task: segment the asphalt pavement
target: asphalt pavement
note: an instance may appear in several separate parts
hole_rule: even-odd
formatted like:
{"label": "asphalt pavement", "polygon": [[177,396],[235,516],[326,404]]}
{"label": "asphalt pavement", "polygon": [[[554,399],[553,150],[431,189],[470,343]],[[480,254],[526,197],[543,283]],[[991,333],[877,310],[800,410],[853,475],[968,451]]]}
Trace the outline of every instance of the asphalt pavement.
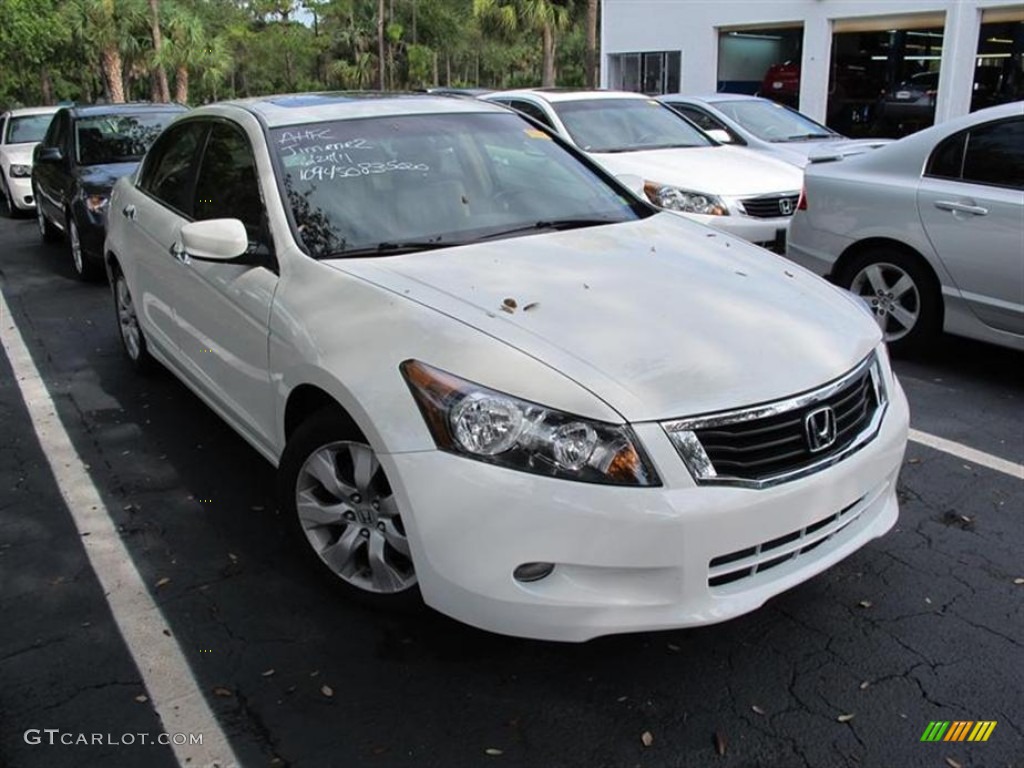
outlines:
{"label": "asphalt pavement", "polygon": [[[0,287],[12,314],[0,320],[4,344],[16,324],[60,418],[160,615],[164,633],[184,650],[188,670],[242,766],[456,768],[796,767],[1024,768],[1024,482],[1010,474],[911,442],[900,479],[901,517],[895,529],[830,570],[737,620],[700,629],[608,637],[577,646],[512,639],[466,627],[430,611],[388,616],[343,600],[308,570],[288,543],[273,500],[273,469],[169,373],[139,378],[121,355],[109,287],[76,282],[65,247],[42,244],[33,220],[0,220]],[[139,743],[162,732],[161,720],[83,546],[90,531],[76,527],[32,423],[6,349],[0,347],[0,767],[179,766],[170,746]],[[911,402],[914,428],[1018,464],[1024,460],[1024,354],[948,337],[928,358],[895,364]],[[996,721],[987,742],[921,742],[931,721]],[[50,744],[49,733],[103,736],[105,743]]]}

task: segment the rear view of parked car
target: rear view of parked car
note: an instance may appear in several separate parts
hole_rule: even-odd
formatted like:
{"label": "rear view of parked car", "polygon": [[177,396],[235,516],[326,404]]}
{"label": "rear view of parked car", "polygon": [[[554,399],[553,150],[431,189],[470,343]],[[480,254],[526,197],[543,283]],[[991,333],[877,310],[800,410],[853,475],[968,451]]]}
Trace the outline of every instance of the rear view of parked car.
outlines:
{"label": "rear view of parked car", "polygon": [[805,190],[791,228],[788,257],[863,297],[870,306],[892,349],[911,352],[929,345],[940,330],[1024,350],[1024,101],[983,110],[919,132],[867,154],[836,162],[814,163],[806,169]]}
{"label": "rear view of parked car", "polygon": [[44,136],[57,107],[38,107],[12,110],[0,115],[0,203],[7,214],[13,217],[21,212],[30,212],[37,206],[31,184],[33,149]]}
{"label": "rear view of parked car", "polygon": [[32,184],[40,233],[45,242],[66,237],[75,272],[84,281],[103,276],[102,249],[105,233],[110,191],[117,179],[133,171],[145,152],[167,123],[187,110],[182,106],[171,104],[125,104],[64,108],[57,112],[40,144],[35,148]]}

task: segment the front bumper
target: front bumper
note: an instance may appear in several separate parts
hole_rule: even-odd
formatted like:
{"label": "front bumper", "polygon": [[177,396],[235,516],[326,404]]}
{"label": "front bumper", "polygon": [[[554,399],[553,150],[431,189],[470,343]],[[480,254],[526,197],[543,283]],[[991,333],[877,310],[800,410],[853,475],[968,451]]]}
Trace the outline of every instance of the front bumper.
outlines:
{"label": "front bumper", "polygon": [[106,212],[94,213],[88,210],[83,202],[75,206],[76,221],[79,229],[80,240],[84,256],[94,259],[100,259],[103,254],[106,231]]}
{"label": "front bumper", "polygon": [[782,254],[785,252],[785,243],[791,217],[766,218],[757,218],[744,215],[710,216],[695,214],[682,214],[690,219]]}
{"label": "front bumper", "polygon": [[[765,601],[823,571],[891,528],[897,518],[896,482],[907,439],[908,409],[901,387],[892,384],[890,404],[877,436],[859,451],[835,465],[806,478],[765,489],[696,486],[659,424],[634,425],[665,486],[659,488],[631,489],[561,481],[500,468],[437,451],[381,455],[404,516],[424,599],[429,605],[465,623],[504,634],[560,641],[582,641],[605,634],[677,628],[720,622],[759,608]],[[776,566],[718,586],[709,585],[724,557],[763,545],[763,563],[787,549],[808,549]],[[514,568],[526,562],[555,562],[555,572],[540,581],[522,584],[513,578]],[[798,541],[777,549],[777,540],[814,530],[815,548]]]}
{"label": "front bumper", "polygon": [[26,211],[35,210],[36,205],[31,183],[31,178],[17,177],[10,177],[9,175],[7,180],[12,200],[13,205],[16,209]]}

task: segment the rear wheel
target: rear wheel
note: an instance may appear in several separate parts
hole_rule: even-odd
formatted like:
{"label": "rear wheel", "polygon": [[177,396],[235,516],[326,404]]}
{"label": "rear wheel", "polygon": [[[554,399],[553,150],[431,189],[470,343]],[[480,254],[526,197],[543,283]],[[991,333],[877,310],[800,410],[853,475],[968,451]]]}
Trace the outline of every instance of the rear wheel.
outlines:
{"label": "rear wheel", "polygon": [[342,592],[361,601],[393,608],[408,608],[422,605],[407,534],[385,471],[372,448],[334,408],[328,408],[314,414],[296,430],[285,449],[279,472],[279,504],[300,546],[318,571]]}
{"label": "rear wheel", "polygon": [[873,313],[887,343],[894,353],[903,354],[922,351],[934,341],[941,328],[941,299],[933,276],[920,259],[897,249],[881,247],[863,253],[850,262],[838,277],[837,283],[865,300]]}
{"label": "rear wheel", "polygon": [[19,210],[15,207],[7,181],[1,169],[0,172],[0,213],[10,218],[16,218]]}

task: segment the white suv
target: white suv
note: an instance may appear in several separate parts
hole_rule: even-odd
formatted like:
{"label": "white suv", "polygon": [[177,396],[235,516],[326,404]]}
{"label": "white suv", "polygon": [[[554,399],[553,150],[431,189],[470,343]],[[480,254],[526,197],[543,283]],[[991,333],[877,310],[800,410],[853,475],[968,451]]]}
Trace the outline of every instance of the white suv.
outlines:
{"label": "white suv", "polygon": [[15,215],[20,211],[31,211],[36,208],[31,186],[32,157],[33,149],[46,133],[53,115],[58,107],[38,107],[13,110],[0,114],[0,198],[8,215]]}
{"label": "white suv", "polygon": [[661,208],[677,211],[697,221],[783,254],[788,224],[797,204],[803,173],[789,163],[746,149],[721,145],[684,117],[654,99],[635,93],[607,91],[519,90],[483,95],[482,100],[504,104],[539,121],[589,155]]}

